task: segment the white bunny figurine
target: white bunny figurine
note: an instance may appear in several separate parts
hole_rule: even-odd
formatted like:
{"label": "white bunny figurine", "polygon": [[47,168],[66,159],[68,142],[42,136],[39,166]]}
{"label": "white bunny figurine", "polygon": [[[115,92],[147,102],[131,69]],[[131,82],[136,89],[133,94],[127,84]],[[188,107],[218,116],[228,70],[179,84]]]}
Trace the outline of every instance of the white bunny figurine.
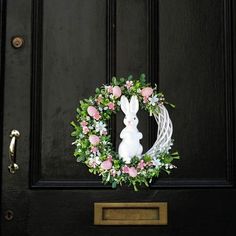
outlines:
{"label": "white bunny figurine", "polygon": [[119,156],[123,159],[126,164],[129,164],[132,158],[132,157],[136,156],[140,158],[143,150],[143,148],[139,141],[143,136],[141,132],[137,129],[138,121],[139,123],[136,113],[138,112],[139,108],[139,103],[137,97],[138,96],[132,96],[129,104],[128,98],[123,95],[120,100],[121,104],[121,110],[125,113],[124,124],[127,126],[120,132],[120,137],[122,141],[119,146],[118,151]]}

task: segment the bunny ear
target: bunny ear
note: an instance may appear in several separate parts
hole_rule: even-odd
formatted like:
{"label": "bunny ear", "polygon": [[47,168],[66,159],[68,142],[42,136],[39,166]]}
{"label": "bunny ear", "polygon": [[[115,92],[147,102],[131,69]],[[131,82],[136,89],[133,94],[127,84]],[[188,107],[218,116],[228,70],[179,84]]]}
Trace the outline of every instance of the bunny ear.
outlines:
{"label": "bunny ear", "polygon": [[130,105],[129,106],[129,102],[127,98],[127,96],[126,98],[123,94],[120,100],[121,106],[121,110],[126,114],[128,114]]}
{"label": "bunny ear", "polygon": [[135,113],[137,113],[139,109],[139,104],[137,96],[133,96],[131,97],[130,106],[130,112]]}

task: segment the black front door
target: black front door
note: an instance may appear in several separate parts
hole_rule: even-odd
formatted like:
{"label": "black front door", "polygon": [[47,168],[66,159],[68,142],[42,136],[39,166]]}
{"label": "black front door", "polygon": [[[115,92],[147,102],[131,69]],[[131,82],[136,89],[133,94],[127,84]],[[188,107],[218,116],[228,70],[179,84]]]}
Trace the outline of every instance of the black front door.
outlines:
{"label": "black front door", "polygon": [[[0,122],[2,140],[1,145],[1,235],[27,236],[58,235],[98,235],[102,236],[115,235],[235,235],[235,199],[234,180],[235,138],[234,94],[235,42],[235,6],[232,0],[105,0],[25,0],[11,1],[1,0],[1,92],[0,101],[2,106]],[[168,100],[176,104],[176,110],[169,110],[174,126],[175,149],[179,150],[182,159],[175,163],[178,167],[170,176],[164,175],[148,188],[141,188],[138,193],[125,186],[114,190],[109,185],[105,186],[100,182],[100,178],[89,173],[87,168],[76,162],[73,153],[70,122],[74,120],[76,107],[80,100],[94,94],[95,88],[109,82],[113,75],[124,76],[131,74],[137,76],[144,72],[151,83],[157,83],[160,91],[164,92]],[[164,225],[119,225],[107,226],[94,224],[94,203],[111,203],[167,202],[168,206],[168,223]],[[17,162],[19,168],[14,175],[8,171],[9,160],[8,156],[10,139],[9,134],[13,128],[21,133],[17,143]],[[145,149],[151,146],[155,138],[156,127],[146,114],[140,113],[140,128],[144,134],[143,145]],[[112,128],[114,132],[114,146],[120,142],[118,135],[122,125],[118,114]]]}

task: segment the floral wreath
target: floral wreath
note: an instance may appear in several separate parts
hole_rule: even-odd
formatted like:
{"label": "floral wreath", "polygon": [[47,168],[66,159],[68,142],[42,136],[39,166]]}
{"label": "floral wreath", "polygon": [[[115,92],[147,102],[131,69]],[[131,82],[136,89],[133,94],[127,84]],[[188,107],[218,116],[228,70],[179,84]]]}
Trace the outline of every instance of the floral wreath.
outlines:
{"label": "floral wreath", "polygon": [[[167,111],[164,105],[168,103],[171,107],[175,106],[166,101],[163,94],[157,91],[157,85],[153,88],[145,79],[145,75],[141,74],[139,79],[134,79],[131,75],[127,78],[122,78],[118,79],[114,77],[109,85],[103,85],[95,91],[95,96],[80,101],[80,105],[77,109],[76,121],[72,121],[71,125],[75,128],[71,134],[76,140],[71,144],[75,145],[74,155],[77,159],[77,162],[81,162],[87,165],[91,173],[101,175],[103,184],[111,183],[113,189],[124,183],[133,186],[136,192],[139,186],[143,184],[147,186],[152,182],[153,178],[157,178],[162,171],[170,174],[171,170],[177,167],[171,163],[175,159],[179,159],[178,152],[171,153],[170,150],[173,143],[172,135],[173,127]],[[133,96],[137,97],[139,102],[140,108],[148,112],[150,116],[154,117],[158,126],[157,139],[151,148],[145,153],[140,156],[134,156],[128,164],[115,151],[111,142],[111,137],[108,132],[108,122],[114,114],[120,111],[120,100],[121,95],[125,95],[129,99]]]}

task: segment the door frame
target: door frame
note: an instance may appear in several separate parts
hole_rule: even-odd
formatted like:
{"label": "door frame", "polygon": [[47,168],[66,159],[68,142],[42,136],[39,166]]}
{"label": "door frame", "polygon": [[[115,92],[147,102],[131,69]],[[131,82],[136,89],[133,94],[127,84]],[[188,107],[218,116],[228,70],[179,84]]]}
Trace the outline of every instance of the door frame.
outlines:
{"label": "door frame", "polygon": [[[5,61],[5,54],[6,34],[6,1],[4,0],[0,0],[0,36],[1,34],[0,41],[0,138],[0,152],[2,157],[3,145],[3,114],[4,110],[3,106],[4,100],[4,89]],[[0,209],[2,209],[2,173],[0,176],[0,185],[1,189],[0,196]],[[0,170],[2,170],[2,159],[1,157],[0,166]],[[0,233],[2,225],[0,222]]]}

